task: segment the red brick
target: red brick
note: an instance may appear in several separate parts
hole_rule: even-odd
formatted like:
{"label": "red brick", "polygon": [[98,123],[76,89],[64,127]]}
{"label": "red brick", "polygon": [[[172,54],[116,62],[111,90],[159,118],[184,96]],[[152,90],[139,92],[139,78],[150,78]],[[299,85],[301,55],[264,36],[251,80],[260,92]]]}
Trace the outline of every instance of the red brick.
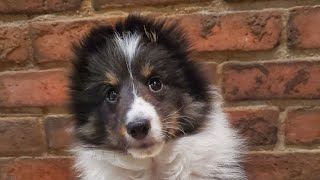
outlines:
{"label": "red brick", "polygon": [[38,154],[44,152],[45,148],[45,142],[41,127],[39,123],[37,118],[24,118],[20,117],[18,118],[4,118],[0,119],[0,130],[1,134],[0,139],[0,155],[13,156],[18,154],[27,155],[31,155]]}
{"label": "red brick", "polygon": [[74,10],[80,8],[81,2],[81,0],[48,0],[50,1],[46,1],[46,9],[49,11],[59,11],[70,10]]}
{"label": "red brick", "polygon": [[178,17],[180,21],[183,30],[185,31],[192,43],[194,48],[199,51],[212,51],[235,50],[249,51],[256,50],[266,50],[274,48],[278,43],[282,27],[281,22],[281,18],[279,14],[272,12],[261,12],[257,13],[251,12],[243,12],[239,13],[221,15],[199,14],[186,15]]}
{"label": "red brick", "polygon": [[320,83],[319,79],[320,75],[320,61],[297,61],[295,62],[281,62],[259,63],[229,63],[224,65],[223,70],[223,94],[227,100],[241,100],[268,99],[291,98],[296,98],[311,99],[320,98]]}
{"label": "red brick", "polygon": [[8,61],[21,62],[27,60],[29,51],[28,50],[28,33],[26,25],[16,24],[8,24],[6,25],[1,25],[0,28],[0,62],[3,61]]}
{"label": "red brick", "polygon": [[36,107],[45,106],[54,106],[65,105],[67,100],[67,87],[66,72],[60,69],[52,69],[54,70],[35,71],[13,72],[0,75],[0,107],[13,107],[32,106]]}
{"label": "red brick", "polygon": [[306,49],[311,48],[320,48],[320,7],[314,7],[316,8],[309,7],[305,7],[303,8],[299,8],[291,10],[290,13],[288,24],[288,44],[290,48],[302,48]]}
{"label": "red brick", "polygon": [[216,84],[218,80],[217,69],[217,63],[211,62],[207,62],[205,63],[201,63],[200,65],[200,69],[203,74],[204,72],[205,77],[207,77],[210,83],[215,84]]}
{"label": "red brick", "polygon": [[73,122],[70,116],[47,116],[45,120],[45,128],[48,144],[50,148],[55,149],[60,149],[67,148],[71,145],[72,139],[72,134],[71,130],[73,123]]}
{"label": "red brick", "polygon": [[134,6],[148,6],[153,5],[151,6],[162,5],[175,4],[181,2],[185,3],[200,2],[209,1],[207,0],[124,0],[118,1],[120,0],[93,0],[93,5],[95,9],[99,9],[111,7],[115,7]]}
{"label": "red brick", "polygon": [[249,180],[320,180],[320,153],[290,153],[288,154],[282,153],[280,154],[253,154],[249,156],[246,168],[248,175]]}
{"label": "red brick", "polygon": [[15,13],[34,12],[38,12],[42,10],[44,6],[44,2],[41,0],[27,0],[29,1],[21,0],[14,1],[10,0],[3,0],[1,1],[0,2],[0,13]]}
{"label": "red brick", "polygon": [[80,7],[81,0],[51,0],[47,1],[39,0],[3,0],[1,1],[0,2],[0,14],[3,13],[37,13],[54,12],[66,10],[73,10]]}
{"label": "red brick", "polygon": [[72,160],[68,158],[59,158],[61,159],[53,158],[49,158],[47,159],[18,159],[9,163],[5,169],[7,171],[1,176],[5,176],[4,180],[10,179],[15,180],[71,180],[76,179],[72,170]]}
{"label": "red brick", "polygon": [[273,107],[257,106],[259,107],[252,107],[230,108],[226,109],[226,111],[229,115],[231,123],[235,128],[239,130],[240,134],[244,135],[247,140],[249,145],[272,145],[276,144],[277,140],[277,135],[278,127],[279,111],[277,108]]}
{"label": "red brick", "polygon": [[[195,49],[201,51],[228,50],[254,50],[271,49],[277,44],[280,35],[281,25],[280,15],[273,13],[265,13],[240,13],[224,15],[218,17],[211,15],[201,15],[197,14],[193,15],[178,16],[177,19],[180,19],[181,25],[189,36],[194,45]],[[32,28],[34,38],[33,45],[35,58],[38,62],[49,61],[69,60],[72,59],[71,44],[78,41],[83,35],[87,33],[89,29],[99,24],[111,24],[120,17],[114,17],[116,18],[100,19],[82,19],[59,21],[34,22],[31,26]]]}
{"label": "red brick", "polygon": [[94,18],[96,19],[84,19],[66,20],[62,20],[39,22],[35,22],[31,24],[32,29],[34,38],[32,45],[34,49],[34,55],[35,59],[39,62],[58,61],[63,61],[72,59],[73,55],[72,50],[72,43],[77,43],[84,35],[88,33],[91,28],[98,25],[111,23],[115,20],[111,18],[105,19]]}
{"label": "red brick", "polygon": [[8,163],[9,163],[11,159],[5,158],[1,158],[0,161],[0,179],[3,180],[8,180],[7,175],[7,169]]}
{"label": "red brick", "polygon": [[288,111],[286,122],[286,128],[285,132],[286,138],[286,143],[288,144],[301,145],[313,145],[320,144],[320,108],[313,109],[303,108],[298,108],[296,109],[292,109]]}

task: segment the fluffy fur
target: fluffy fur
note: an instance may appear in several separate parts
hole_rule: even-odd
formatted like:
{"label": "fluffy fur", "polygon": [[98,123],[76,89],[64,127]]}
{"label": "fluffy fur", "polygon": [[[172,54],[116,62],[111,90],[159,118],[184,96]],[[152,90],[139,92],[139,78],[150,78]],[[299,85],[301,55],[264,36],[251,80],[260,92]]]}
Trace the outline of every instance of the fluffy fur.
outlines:
{"label": "fluffy fur", "polygon": [[[221,108],[220,97],[217,91],[211,87],[194,62],[189,59],[189,46],[187,40],[177,26],[167,24],[163,21],[156,21],[137,16],[130,16],[125,20],[118,23],[113,27],[109,26],[98,27],[90,32],[79,45],[75,45],[75,53],[76,57],[70,86],[73,112],[77,121],[75,125],[75,134],[78,140],[75,144],[73,150],[76,160],[75,166],[79,173],[82,180],[104,180],[113,179],[125,180],[129,179],[156,180],[172,179],[191,180],[209,179],[222,180],[241,180],[246,179],[245,174],[241,166],[241,162],[244,145],[243,141],[230,126],[226,117]],[[129,123],[149,122],[143,125],[145,135],[138,139],[135,135],[136,131],[130,131]]]}

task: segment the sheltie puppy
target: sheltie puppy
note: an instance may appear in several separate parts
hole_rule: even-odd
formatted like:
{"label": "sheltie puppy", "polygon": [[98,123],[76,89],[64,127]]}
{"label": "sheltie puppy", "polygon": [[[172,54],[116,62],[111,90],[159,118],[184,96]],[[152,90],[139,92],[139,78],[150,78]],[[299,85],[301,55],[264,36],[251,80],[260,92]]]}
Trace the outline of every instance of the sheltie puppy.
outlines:
{"label": "sheltie puppy", "polygon": [[244,146],[243,140],[230,126],[228,120],[221,107],[221,99],[217,90],[211,86],[195,62],[190,59],[190,49],[189,44],[185,36],[178,26],[163,20],[156,20],[135,15],[131,15],[112,26],[100,26],[95,28],[74,48],[75,56],[70,83],[70,90],[72,111],[76,120],[74,129],[76,138],[72,152],[75,156],[75,166],[81,180],[130,180],[134,179],[149,180],[242,180],[246,179],[241,163]]}

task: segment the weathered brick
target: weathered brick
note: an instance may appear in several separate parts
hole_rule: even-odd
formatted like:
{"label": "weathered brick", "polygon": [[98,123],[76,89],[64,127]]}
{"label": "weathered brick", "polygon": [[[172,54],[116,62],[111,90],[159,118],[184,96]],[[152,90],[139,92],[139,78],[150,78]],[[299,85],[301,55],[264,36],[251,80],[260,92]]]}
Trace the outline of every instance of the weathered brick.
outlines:
{"label": "weathered brick", "polygon": [[239,130],[240,134],[244,136],[247,140],[249,145],[274,145],[277,141],[278,122],[279,116],[279,110],[275,107],[260,106],[256,107],[251,107],[229,108],[226,111],[230,118],[231,123],[235,128]]}
{"label": "weathered brick", "polygon": [[50,148],[55,149],[60,149],[67,148],[71,145],[72,139],[72,134],[71,129],[73,121],[71,117],[69,116],[63,116],[59,115],[61,116],[50,116],[46,117],[45,122],[45,128],[47,139],[48,144]]}
{"label": "weathered brick", "polygon": [[74,10],[79,8],[81,4],[81,0],[49,0],[51,1],[46,1],[46,7],[47,11],[59,11],[70,10]]}
{"label": "weathered brick", "polygon": [[41,127],[39,123],[37,118],[24,118],[21,117],[17,118],[0,118],[0,130],[1,134],[0,139],[0,155],[10,156],[14,156],[19,154],[24,155],[33,155],[38,154],[44,152],[45,148],[45,142]]}
{"label": "weathered brick", "polygon": [[21,62],[27,60],[29,51],[28,48],[28,35],[27,26],[23,24],[4,24],[0,26],[0,62],[3,61],[8,61]]}
{"label": "weathered brick", "polygon": [[99,24],[106,24],[112,22],[112,17],[107,19],[88,19],[62,20],[39,22],[35,22],[31,24],[33,34],[34,38],[32,45],[34,49],[34,57],[38,62],[59,61],[63,61],[72,59],[72,43],[77,43],[91,28],[96,26]]}
{"label": "weathered brick", "polygon": [[[201,51],[228,50],[254,50],[271,49],[277,44],[280,35],[281,25],[280,17],[277,13],[237,13],[236,14],[224,15],[217,17],[213,15],[199,15],[199,14],[179,16],[174,18],[181,20],[181,25],[184,29],[193,43],[196,50]],[[38,62],[66,60],[72,59],[71,44],[78,41],[83,35],[87,33],[89,29],[99,24],[113,24],[116,19],[120,17],[113,17],[115,18],[99,19],[89,19],[58,21],[35,22],[31,25],[34,37],[33,45],[35,58]],[[173,17],[168,19],[172,21]]]}
{"label": "weathered brick", "polygon": [[11,0],[3,0],[1,1],[0,2],[0,13],[15,13],[34,12],[38,12],[42,10],[44,6],[44,2],[41,0],[28,0],[30,1],[20,0],[15,1]]}
{"label": "weathered brick", "polygon": [[266,50],[274,48],[278,43],[282,27],[281,22],[281,18],[279,14],[272,12],[261,12],[257,13],[249,12],[240,12],[242,13],[237,13],[221,15],[199,14],[184,15],[175,17],[180,21],[182,28],[186,33],[191,41],[195,50],[202,51],[211,51],[234,50],[248,51],[257,50]]}
{"label": "weathered brick", "polygon": [[81,0],[51,0],[47,1],[39,0],[27,0],[29,1],[23,0],[4,0],[0,1],[0,14],[3,13],[37,13],[54,12],[68,10],[73,10],[80,7]]}
{"label": "weathered brick", "polygon": [[313,109],[305,108],[298,108],[296,109],[292,109],[288,110],[285,129],[286,141],[287,144],[302,145],[313,145],[320,144],[320,108],[311,108]]}
{"label": "weathered brick", "polygon": [[290,48],[302,48],[306,49],[311,48],[320,48],[320,7],[305,7],[301,8],[297,8],[290,11],[289,19],[288,24],[288,44]]}
{"label": "weathered brick", "polygon": [[10,180],[8,179],[19,180],[75,180],[75,174],[72,170],[72,160],[68,158],[58,158],[36,159],[31,159],[27,158],[25,159],[19,159],[9,162],[5,168],[6,172],[1,176],[5,177],[4,180]]}
{"label": "weathered brick", "polygon": [[291,98],[296,98],[311,99],[320,98],[320,83],[319,79],[320,75],[320,61],[297,61],[295,62],[281,62],[259,63],[229,63],[224,65],[223,70],[223,94],[227,100],[266,99]]}
{"label": "weathered brick", "polygon": [[290,153],[288,154],[284,153],[279,154],[253,154],[248,157],[248,161],[246,164],[246,170],[248,174],[248,179],[251,180],[316,180],[320,179],[320,153]]}
{"label": "weathered brick", "polygon": [[7,173],[8,169],[7,171],[8,163],[9,163],[11,159],[5,158],[1,158],[0,161],[0,178],[1,180],[5,180],[9,179],[7,177]]}
{"label": "weathered brick", "polygon": [[0,74],[0,107],[8,107],[37,106],[54,106],[65,105],[67,100],[67,87],[66,72],[61,69],[52,69],[54,70],[34,71],[15,72]]}
{"label": "weathered brick", "polygon": [[204,72],[205,77],[208,78],[209,82],[213,84],[216,84],[218,80],[217,69],[217,63],[211,62],[207,62],[205,63],[201,63],[200,65],[200,69],[203,74]]}
{"label": "weathered brick", "polygon": [[99,9],[111,7],[115,7],[134,6],[150,6],[162,5],[175,4],[180,2],[187,3],[196,2],[200,2],[209,1],[207,0],[150,0],[120,0],[122,1],[116,0],[93,0],[93,4],[94,8],[98,10]]}

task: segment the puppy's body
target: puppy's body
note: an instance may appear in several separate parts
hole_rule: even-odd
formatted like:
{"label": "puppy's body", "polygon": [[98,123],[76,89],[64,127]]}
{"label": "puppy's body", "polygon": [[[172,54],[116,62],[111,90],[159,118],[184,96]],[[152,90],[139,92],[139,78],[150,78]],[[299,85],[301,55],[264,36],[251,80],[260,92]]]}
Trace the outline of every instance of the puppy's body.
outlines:
{"label": "puppy's body", "polygon": [[149,180],[178,179],[184,180],[193,179],[243,180],[245,176],[240,165],[243,142],[231,128],[225,115],[221,110],[219,96],[215,90],[211,88],[208,83],[188,56],[188,45],[186,39],[176,27],[134,16],[130,16],[126,21],[118,23],[115,27],[104,27],[93,30],[76,50],[77,57],[71,83],[71,95],[73,102],[72,106],[77,122],[75,128],[76,135],[79,140],[73,150],[76,160],[75,166],[79,171],[81,180],[104,180],[113,179],[118,180],[136,179]]}

